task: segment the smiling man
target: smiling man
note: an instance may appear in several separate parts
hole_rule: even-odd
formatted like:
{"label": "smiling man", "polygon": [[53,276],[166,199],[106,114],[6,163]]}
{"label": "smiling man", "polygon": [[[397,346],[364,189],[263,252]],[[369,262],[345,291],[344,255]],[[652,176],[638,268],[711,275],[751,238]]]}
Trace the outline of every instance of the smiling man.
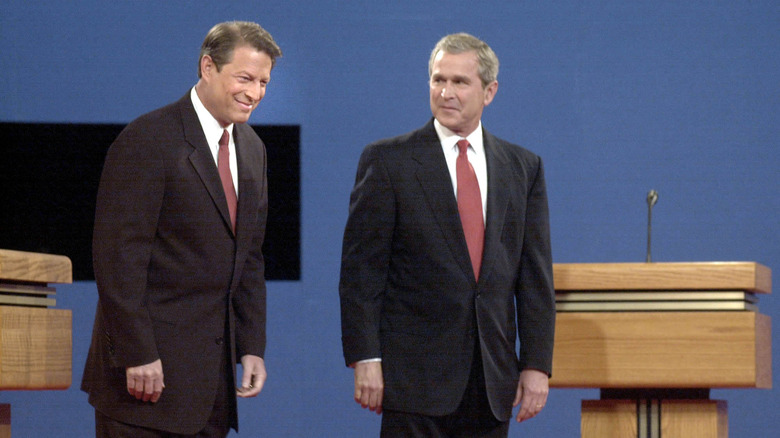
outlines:
{"label": "smiling man", "polygon": [[[513,406],[518,406],[516,421],[524,421],[538,414],[546,404],[551,367],[555,313],[547,199],[542,160],[531,152],[493,136],[482,127],[481,114],[497,94],[498,59],[488,45],[473,36],[461,33],[446,36],[434,47],[429,61],[431,121],[416,131],[368,145],[360,158],[343,243],[340,288],[343,348],[347,366],[354,367],[354,398],[361,406],[382,414],[381,437],[507,437]],[[520,350],[514,346],[519,335]]]}
{"label": "smiling man", "polygon": [[[93,241],[93,258],[99,297],[92,338],[81,385],[95,409],[97,437],[163,437],[176,436],[225,437],[231,427],[238,430],[236,397],[255,397],[262,389],[267,375],[264,362],[266,301],[262,248],[267,214],[266,159],[265,146],[246,122],[265,94],[272,68],[281,51],[269,33],[253,22],[225,22],[212,27],[202,44],[198,67],[199,81],[181,100],[137,118],[127,126],[110,147],[105,162],[98,193]],[[241,362],[243,375],[236,377],[236,362]]]}

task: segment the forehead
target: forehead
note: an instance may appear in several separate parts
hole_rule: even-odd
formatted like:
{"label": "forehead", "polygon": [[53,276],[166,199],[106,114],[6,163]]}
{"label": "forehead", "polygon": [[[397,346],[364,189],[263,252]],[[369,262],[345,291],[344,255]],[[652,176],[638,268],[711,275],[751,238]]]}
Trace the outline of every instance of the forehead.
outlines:
{"label": "forehead", "polygon": [[230,61],[223,66],[232,70],[252,70],[256,69],[263,70],[269,70],[273,67],[273,62],[270,56],[266,53],[249,46],[238,46],[233,52]]}
{"label": "forehead", "polygon": [[475,51],[470,51],[459,53],[452,53],[441,51],[435,55],[432,67],[432,75],[439,74],[453,74],[471,76],[471,75],[478,76],[478,67],[479,67],[477,55]]}

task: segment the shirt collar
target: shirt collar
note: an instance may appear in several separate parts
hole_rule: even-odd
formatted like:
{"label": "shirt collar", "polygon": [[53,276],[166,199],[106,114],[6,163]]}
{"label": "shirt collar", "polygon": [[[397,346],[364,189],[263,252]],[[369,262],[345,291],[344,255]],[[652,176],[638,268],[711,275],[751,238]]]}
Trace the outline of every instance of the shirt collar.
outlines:
{"label": "shirt collar", "polygon": [[232,141],[233,128],[233,124],[223,128],[205,107],[199,97],[194,86],[191,90],[190,95],[194,108],[204,132],[207,142],[211,148],[217,147],[224,130],[227,129],[231,136]]}
{"label": "shirt collar", "polygon": [[[457,142],[463,138],[456,134],[448,128],[443,125],[437,120],[434,117],[434,126],[441,144],[445,151],[448,151],[454,148],[457,149]],[[480,155],[484,155],[484,150],[482,130],[481,120],[476,129],[466,137],[475,152]]]}

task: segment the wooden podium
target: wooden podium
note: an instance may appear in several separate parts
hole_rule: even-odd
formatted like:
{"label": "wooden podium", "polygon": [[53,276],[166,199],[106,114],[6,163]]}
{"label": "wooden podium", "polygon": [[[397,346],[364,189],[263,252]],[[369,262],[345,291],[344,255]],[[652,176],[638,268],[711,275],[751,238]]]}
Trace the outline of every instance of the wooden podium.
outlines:
{"label": "wooden podium", "polygon": [[[67,389],[71,384],[72,358],[72,315],[70,310],[48,308],[55,304],[55,290],[50,283],[72,283],[72,264],[68,257],[0,249],[0,390],[42,390]],[[10,404],[0,405],[0,438],[10,437]]]}
{"label": "wooden podium", "polygon": [[771,319],[757,312],[757,295],[771,293],[771,272],[767,267],[751,262],[696,262],[692,263],[640,263],[554,264],[557,316],[551,388],[601,388],[601,399],[582,401],[581,434],[583,438],[635,437],[646,438],[673,438],[728,437],[727,402],[709,399],[710,388],[771,388]]}

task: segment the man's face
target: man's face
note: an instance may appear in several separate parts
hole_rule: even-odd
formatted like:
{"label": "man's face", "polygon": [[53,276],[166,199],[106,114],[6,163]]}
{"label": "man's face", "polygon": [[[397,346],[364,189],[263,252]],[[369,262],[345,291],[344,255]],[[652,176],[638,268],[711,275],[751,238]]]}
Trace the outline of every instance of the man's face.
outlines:
{"label": "man's face", "polygon": [[257,106],[264,96],[273,64],[269,55],[248,46],[241,46],[234,49],[232,61],[226,64],[218,71],[210,56],[204,56],[201,61],[201,86],[196,88],[198,95],[206,108],[223,127],[233,123],[243,123],[247,122],[251,113]]}
{"label": "man's face", "polygon": [[441,124],[461,136],[465,137],[476,129],[480,121],[483,108],[491,102],[499,84],[495,81],[483,88],[478,72],[478,62],[476,52],[472,51],[455,54],[440,51],[435,57],[432,67],[430,81],[430,104],[433,115]]}

